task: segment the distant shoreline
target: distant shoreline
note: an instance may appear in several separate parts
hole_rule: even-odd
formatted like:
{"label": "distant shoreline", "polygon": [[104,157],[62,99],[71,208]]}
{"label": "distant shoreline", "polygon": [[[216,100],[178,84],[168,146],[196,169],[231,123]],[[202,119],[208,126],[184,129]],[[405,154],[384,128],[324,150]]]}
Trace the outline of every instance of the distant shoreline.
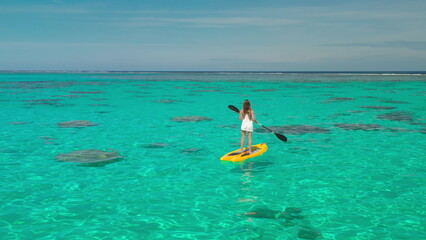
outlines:
{"label": "distant shoreline", "polygon": [[0,70],[0,73],[4,74],[5,73],[51,73],[74,74],[88,73],[119,74],[152,74],[161,73],[184,74],[281,74],[285,75],[300,74],[331,74],[344,75],[348,74],[353,75],[426,75],[426,71],[125,71],[113,70],[109,71],[95,70]]}

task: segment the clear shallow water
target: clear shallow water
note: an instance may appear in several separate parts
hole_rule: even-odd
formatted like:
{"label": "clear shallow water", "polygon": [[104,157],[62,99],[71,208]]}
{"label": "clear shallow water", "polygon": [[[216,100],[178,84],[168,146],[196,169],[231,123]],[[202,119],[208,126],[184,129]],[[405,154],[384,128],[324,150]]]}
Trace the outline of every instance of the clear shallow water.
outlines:
{"label": "clear shallow water", "polygon": [[[0,172],[2,181],[0,191],[0,234],[5,239],[290,239],[426,239],[425,201],[426,105],[426,74],[347,74],[325,73],[308,74],[254,73],[1,73],[0,78],[0,133]],[[253,143],[267,142],[269,149],[264,155],[239,164],[219,161],[222,155],[237,148],[240,136],[238,116],[226,107],[230,104],[240,107],[245,98],[250,99],[261,123],[278,130],[290,139],[284,144],[272,134],[262,132],[258,125]],[[55,161],[56,155],[84,149],[116,150],[126,158],[101,166]],[[83,119],[98,125],[78,128],[62,128],[57,123]],[[196,122],[175,122],[173,117],[202,116],[213,120]],[[302,212],[288,214],[292,208]]]}

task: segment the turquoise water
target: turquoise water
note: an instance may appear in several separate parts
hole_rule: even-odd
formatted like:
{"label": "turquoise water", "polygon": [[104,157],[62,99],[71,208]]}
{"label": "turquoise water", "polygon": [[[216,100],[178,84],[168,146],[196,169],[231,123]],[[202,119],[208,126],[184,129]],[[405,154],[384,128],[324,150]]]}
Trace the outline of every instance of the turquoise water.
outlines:
{"label": "turquoise water", "polygon": [[[2,72],[0,76],[0,171],[1,176],[0,213],[0,239],[343,239],[426,239],[425,165],[426,147],[426,74],[327,73],[18,73]],[[264,155],[240,163],[222,162],[218,158],[238,147],[240,137],[238,116],[226,107],[231,104],[240,108],[244,99],[250,99],[259,122],[287,136],[289,140],[285,143],[257,125],[253,143],[267,142],[269,149]],[[117,152],[126,158],[103,163],[83,164],[56,160],[57,155],[88,149]],[[93,126],[63,127],[58,124],[76,120],[89,121]],[[174,121],[197,115],[205,120],[196,122]]]}

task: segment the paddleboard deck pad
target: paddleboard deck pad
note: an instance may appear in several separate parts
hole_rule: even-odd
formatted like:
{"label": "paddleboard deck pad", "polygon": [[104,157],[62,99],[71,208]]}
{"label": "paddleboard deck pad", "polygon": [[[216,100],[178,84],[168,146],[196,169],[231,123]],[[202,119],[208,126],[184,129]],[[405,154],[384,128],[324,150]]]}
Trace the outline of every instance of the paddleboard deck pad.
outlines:
{"label": "paddleboard deck pad", "polygon": [[219,159],[225,161],[237,162],[246,160],[246,159],[255,157],[261,155],[268,150],[267,144],[265,143],[260,143],[262,144],[253,145],[252,148],[252,154],[250,154],[248,148],[245,148],[242,153],[241,150],[242,149],[238,149],[226,154]]}

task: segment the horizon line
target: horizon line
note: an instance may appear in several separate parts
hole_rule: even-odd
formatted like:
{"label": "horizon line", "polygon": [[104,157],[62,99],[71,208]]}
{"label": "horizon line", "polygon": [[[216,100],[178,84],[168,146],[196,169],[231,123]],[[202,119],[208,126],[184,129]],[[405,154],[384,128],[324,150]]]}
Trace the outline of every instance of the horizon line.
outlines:
{"label": "horizon line", "polygon": [[301,70],[297,71],[291,70],[287,71],[279,70],[220,70],[156,70],[0,70],[0,73],[15,72],[23,72],[46,73],[103,73],[417,73],[426,74],[426,70],[363,70],[323,70],[319,71],[313,70]]}

